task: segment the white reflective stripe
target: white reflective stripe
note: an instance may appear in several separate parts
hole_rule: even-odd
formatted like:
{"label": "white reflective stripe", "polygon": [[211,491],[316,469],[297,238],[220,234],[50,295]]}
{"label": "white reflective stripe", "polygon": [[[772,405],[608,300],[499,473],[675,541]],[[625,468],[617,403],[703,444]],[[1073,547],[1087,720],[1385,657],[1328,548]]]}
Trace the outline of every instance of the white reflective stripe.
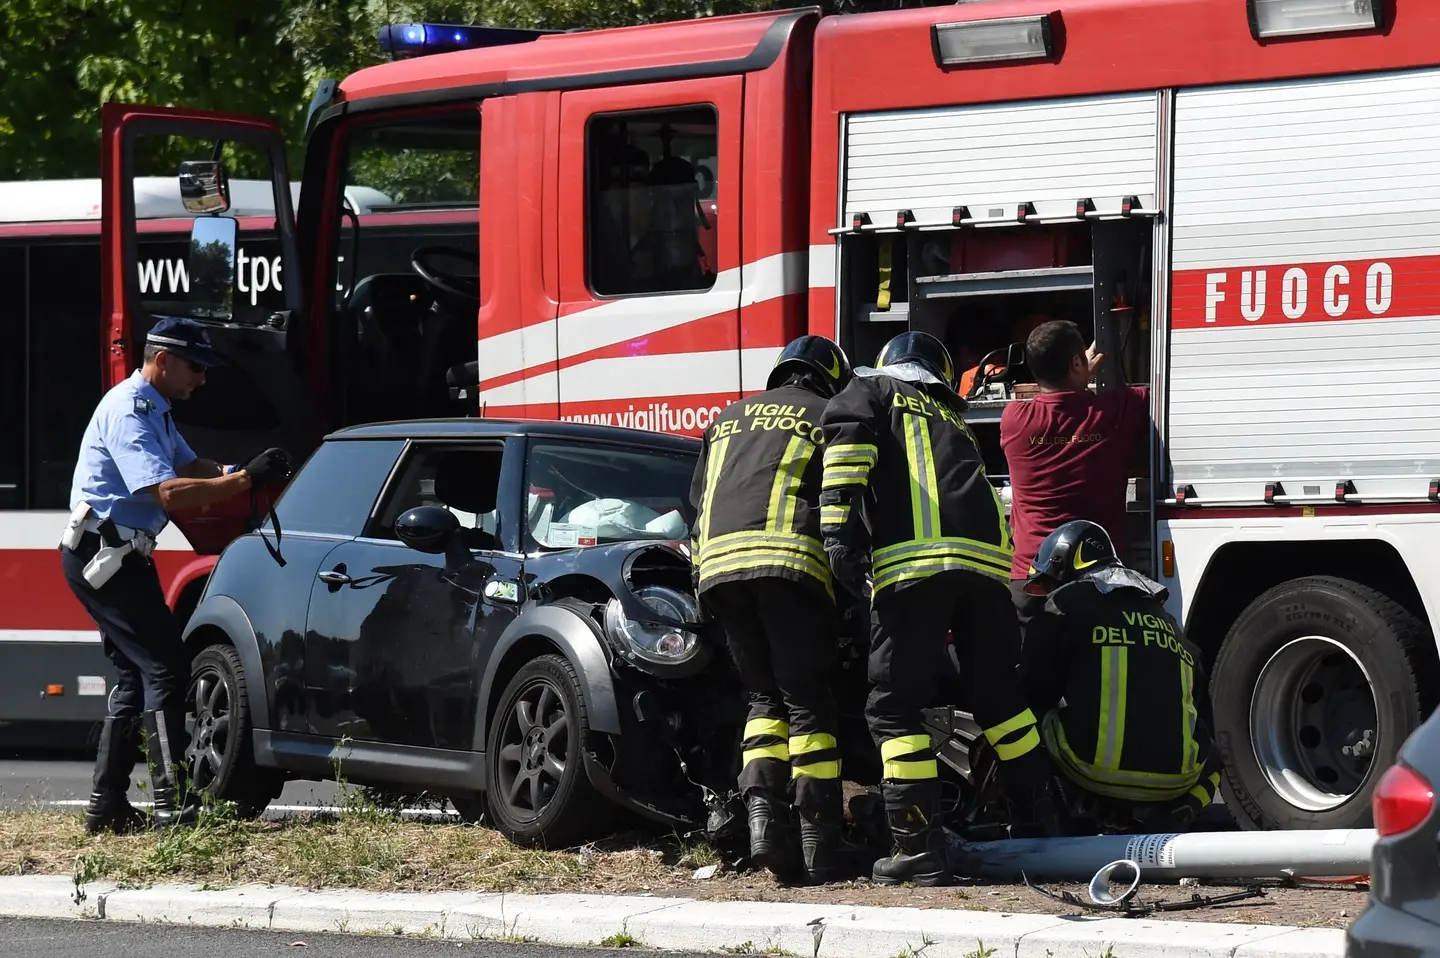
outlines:
{"label": "white reflective stripe", "polygon": [[[479,339],[479,356],[482,380],[534,368],[537,375],[526,378],[541,386],[543,376],[537,366],[648,336],[733,310],[787,296],[806,293],[806,252],[800,251],[769,256],[719,274],[712,289],[704,292],[630,297],[608,301],[559,317]],[[522,402],[513,398],[494,398],[487,392],[484,400],[497,403]]]}
{"label": "white reflective stripe", "polygon": [[147,342],[162,344],[177,345],[182,347],[195,345],[186,340],[156,335],[152,333],[147,335]]}
{"label": "white reflective stripe", "polygon": [[836,243],[814,244],[809,247],[809,286],[813,289],[836,287]]}
{"label": "white reflective stripe", "polygon": [[[604,400],[642,399],[736,393],[738,388],[763,389],[763,383],[737,383],[734,350],[613,357],[593,360],[560,370],[559,375],[551,371],[481,392],[482,401],[492,406],[520,405],[538,386],[559,382],[561,402],[570,403]],[[767,375],[779,348],[740,349],[741,364],[758,370],[762,365]]]}
{"label": "white reflective stripe", "polygon": [[0,643],[88,644],[101,644],[101,637],[99,631],[38,629],[32,630],[14,630],[0,629]]}

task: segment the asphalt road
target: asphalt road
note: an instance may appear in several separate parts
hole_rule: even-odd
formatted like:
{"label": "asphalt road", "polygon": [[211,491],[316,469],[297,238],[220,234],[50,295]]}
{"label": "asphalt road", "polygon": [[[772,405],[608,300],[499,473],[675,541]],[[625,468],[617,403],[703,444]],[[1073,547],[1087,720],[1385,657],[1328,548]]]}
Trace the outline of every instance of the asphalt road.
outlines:
{"label": "asphalt road", "polygon": [[[151,958],[187,955],[222,955],[226,958],[255,958],[285,955],[290,958],[421,958],[458,954],[475,958],[611,958],[625,953],[616,950],[566,948],[532,944],[511,944],[495,942],[447,942],[384,936],[348,936],[287,932],[217,930],[155,924],[131,924],[112,921],[0,920],[0,938],[6,958],[65,958],[100,955],[106,958]],[[700,954],[646,951],[655,958],[702,958]]]}
{"label": "asphalt road", "polygon": [[[89,796],[94,766],[92,761],[65,761],[13,758],[0,761],[0,808],[26,807],[36,803],[76,803],[81,806]],[[330,805],[334,802],[335,788],[333,783],[291,782],[272,807],[275,814],[285,814],[293,809]],[[138,768],[130,794],[131,802],[147,801],[147,796],[133,785],[144,778],[144,768]]]}

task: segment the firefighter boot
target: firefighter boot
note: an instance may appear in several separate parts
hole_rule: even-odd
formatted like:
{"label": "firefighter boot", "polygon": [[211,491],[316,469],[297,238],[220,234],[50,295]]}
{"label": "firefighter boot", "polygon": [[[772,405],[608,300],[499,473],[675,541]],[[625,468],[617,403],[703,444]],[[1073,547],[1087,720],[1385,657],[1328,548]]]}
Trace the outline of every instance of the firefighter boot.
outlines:
{"label": "firefighter boot", "polygon": [[753,788],[747,792],[746,799],[750,840],[750,858],[757,867],[765,868],[783,882],[792,883],[798,880],[800,872],[798,857],[790,822],[790,808],[787,800],[765,789]]}
{"label": "firefighter boot", "polygon": [[800,818],[800,843],[806,879],[809,884],[825,884],[854,876],[858,873],[857,862],[865,854],[862,848],[844,840],[842,836],[843,814],[843,791],[839,780],[812,781],[814,789],[811,800],[815,807],[797,806]]}
{"label": "firefighter boot", "polygon": [[939,821],[938,803],[929,803],[935,806],[925,811],[914,805],[899,809],[891,809],[887,812],[894,845],[892,856],[874,862],[871,879],[878,884],[895,885],[911,882],[918,886],[931,887],[948,885],[951,877],[945,832]]}
{"label": "firefighter boot", "polygon": [[194,825],[198,818],[198,796],[188,788],[188,767],[185,761],[187,741],[183,712],[179,708],[163,711],[148,711],[143,714],[147,736],[155,828]]}
{"label": "firefighter boot", "polygon": [[107,715],[102,725],[91,794],[85,810],[85,829],[88,834],[95,835],[108,829],[122,835],[144,824],[144,815],[130,804],[127,798],[131,775],[137,760],[135,737],[138,733],[138,719],[131,717],[119,718]]}

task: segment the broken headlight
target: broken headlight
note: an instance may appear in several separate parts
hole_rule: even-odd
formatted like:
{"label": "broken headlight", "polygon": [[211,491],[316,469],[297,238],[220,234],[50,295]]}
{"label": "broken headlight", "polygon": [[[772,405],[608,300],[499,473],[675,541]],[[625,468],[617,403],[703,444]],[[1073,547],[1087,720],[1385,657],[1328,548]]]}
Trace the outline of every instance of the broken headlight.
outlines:
{"label": "broken headlight", "polygon": [[[689,661],[700,647],[699,637],[696,633],[661,624],[636,620],[627,616],[619,600],[612,598],[605,607],[604,622],[606,632],[627,657],[632,656],[654,664],[675,665]],[[660,585],[646,585],[633,590],[638,600],[661,616],[684,622],[699,622],[699,611],[695,600],[685,593]]]}

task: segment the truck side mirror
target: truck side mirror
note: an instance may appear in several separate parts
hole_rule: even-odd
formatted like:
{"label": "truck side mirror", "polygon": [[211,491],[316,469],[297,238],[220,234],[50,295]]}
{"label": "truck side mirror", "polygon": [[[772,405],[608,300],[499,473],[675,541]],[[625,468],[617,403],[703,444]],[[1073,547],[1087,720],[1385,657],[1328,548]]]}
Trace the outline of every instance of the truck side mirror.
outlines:
{"label": "truck side mirror", "polygon": [[233,302],[238,244],[238,226],[234,217],[198,217],[193,221],[187,267],[189,280],[189,300],[196,310],[204,310],[196,317],[228,320],[233,316],[234,308]]}
{"label": "truck side mirror", "polygon": [[231,206],[228,176],[220,160],[182,161],[179,172],[179,186],[182,203],[187,211],[194,214],[213,214],[227,212]]}

